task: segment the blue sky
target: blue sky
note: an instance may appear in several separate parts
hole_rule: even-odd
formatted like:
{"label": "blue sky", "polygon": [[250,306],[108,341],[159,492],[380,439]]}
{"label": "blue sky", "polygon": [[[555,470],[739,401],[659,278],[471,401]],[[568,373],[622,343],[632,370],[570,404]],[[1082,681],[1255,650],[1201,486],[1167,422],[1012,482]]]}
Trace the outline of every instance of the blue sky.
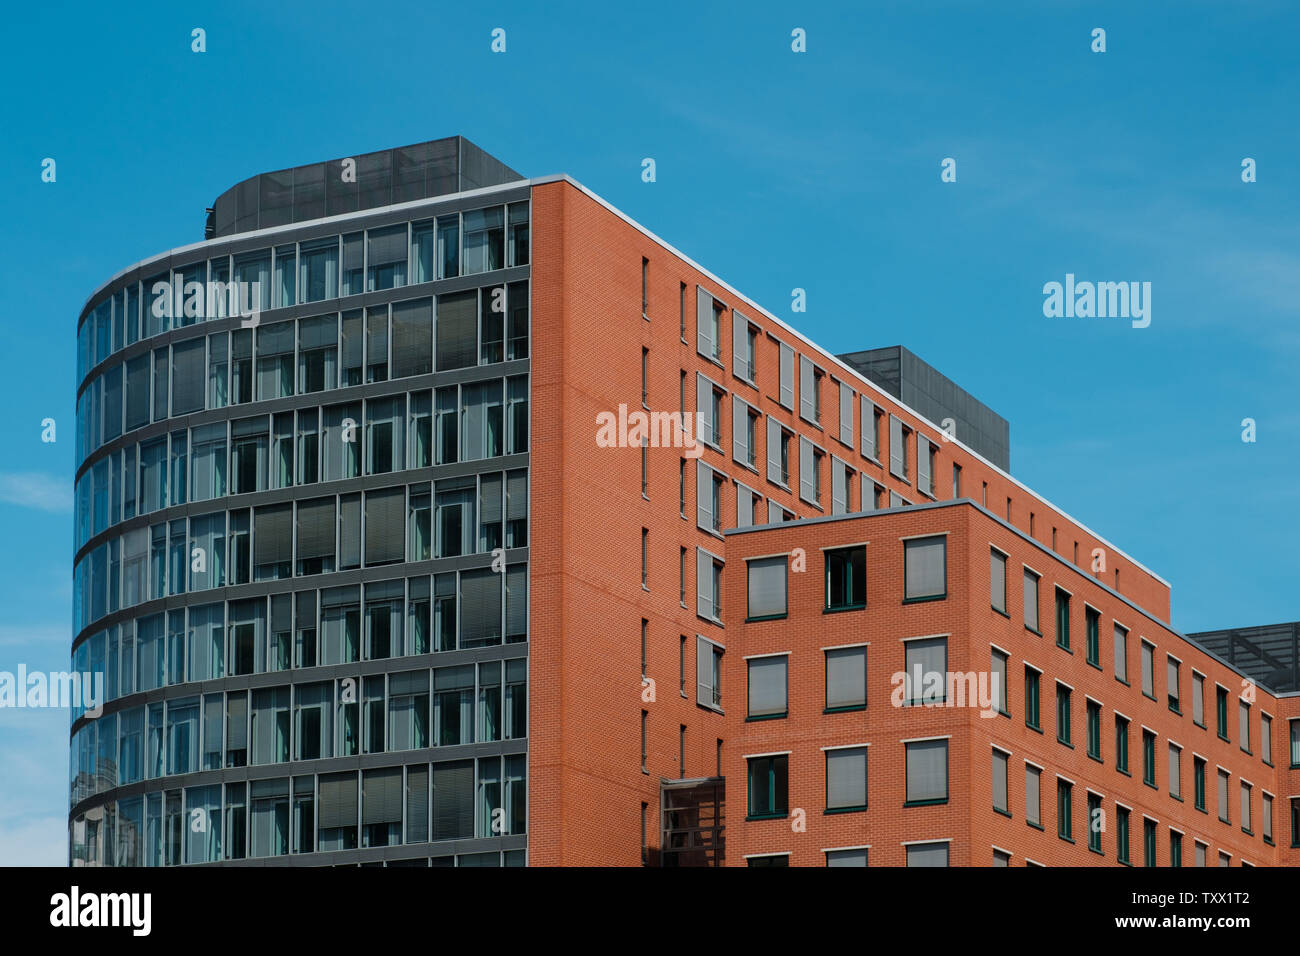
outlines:
{"label": "blue sky", "polygon": [[[566,172],[834,352],[903,343],[1011,421],[1013,474],[1173,583],[1173,625],[1183,631],[1294,620],[1300,615],[1289,543],[1296,539],[1300,269],[1297,14],[1282,3],[1002,3],[778,4],[758,1],[721,12],[702,4],[397,4],[384,16],[352,3],[137,5],[21,5],[0,41],[4,129],[0,149],[0,277],[10,292],[0,316],[0,441],[0,670],[66,668],[70,625],[76,316],[90,291],[144,256],[202,239],[204,207],[236,180],[267,170],[461,133],[526,175]],[[67,712],[6,710],[0,716],[0,863],[65,861]],[[1070,272],[1083,280],[1152,282],[1152,323],[1043,317],[1043,285]],[[792,288],[808,290],[808,313],[790,313]],[[942,158],[957,159],[957,183],[940,183]],[[207,53],[190,52],[191,28],[207,30]],[[505,54],[489,51],[492,28],[507,30]],[[1242,158],[1257,160],[1258,182],[1241,182]],[[790,52],[793,28],[807,30],[807,53]],[[43,158],[57,160],[57,183],[40,182]],[[640,181],[642,158],[656,159],[657,183]],[[1090,52],[1092,28],[1107,30],[1105,54]],[[57,442],[40,442],[43,418],[57,420]],[[1240,440],[1245,417],[1259,423],[1256,443]]]}

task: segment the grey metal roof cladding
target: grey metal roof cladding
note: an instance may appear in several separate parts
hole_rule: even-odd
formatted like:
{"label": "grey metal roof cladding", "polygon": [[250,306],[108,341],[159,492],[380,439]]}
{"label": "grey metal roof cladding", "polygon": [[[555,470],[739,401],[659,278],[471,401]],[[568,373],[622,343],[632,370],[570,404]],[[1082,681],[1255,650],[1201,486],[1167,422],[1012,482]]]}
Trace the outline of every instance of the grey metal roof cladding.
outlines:
{"label": "grey metal roof cladding", "polygon": [[1187,638],[1231,664],[1260,685],[1276,694],[1300,691],[1300,622],[1225,629],[1185,634]]}
{"label": "grey metal roof cladding", "polygon": [[[451,137],[259,174],[232,186],[216,199],[206,221],[205,240],[266,228],[520,181],[525,178],[460,135]],[[345,158],[355,160],[354,181],[344,181],[342,164]]]}
{"label": "grey metal roof cladding", "polygon": [[900,345],[838,355],[839,359],[933,422],[942,423],[945,418],[952,418],[956,426],[956,437],[1003,470],[1009,472],[1010,443],[1008,422],[938,371]]}

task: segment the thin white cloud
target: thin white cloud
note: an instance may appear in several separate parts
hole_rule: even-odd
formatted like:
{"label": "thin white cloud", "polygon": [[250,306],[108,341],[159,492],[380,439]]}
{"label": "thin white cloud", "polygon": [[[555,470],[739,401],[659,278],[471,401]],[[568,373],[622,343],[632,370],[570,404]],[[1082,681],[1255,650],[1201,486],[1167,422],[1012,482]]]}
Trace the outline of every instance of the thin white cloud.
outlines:
{"label": "thin white cloud", "polygon": [[64,477],[43,473],[10,473],[0,473],[0,501],[44,511],[59,513],[66,513],[72,510],[73,498],[71,485]]}

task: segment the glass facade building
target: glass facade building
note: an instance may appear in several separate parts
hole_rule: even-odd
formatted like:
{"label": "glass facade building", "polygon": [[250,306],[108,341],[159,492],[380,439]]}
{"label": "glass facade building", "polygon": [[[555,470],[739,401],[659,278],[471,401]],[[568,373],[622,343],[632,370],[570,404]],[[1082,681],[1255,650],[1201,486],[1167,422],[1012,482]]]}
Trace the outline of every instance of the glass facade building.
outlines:
{"label": "glass facade building", "polygon": [[[256,176],[221,197],[206,241],[144,260],[93,294],[78,325],[73,670],[105,674],[102,714],[73,710],[69,775],[71,864],[157,866],[249,861],[329,865],[523,865],[527,830],[530,285],[528,184],[460,137],[356,158],[365,177],[356,190],[332,186],[331,163]],[[302,185],[320,180],[321,202]]]}

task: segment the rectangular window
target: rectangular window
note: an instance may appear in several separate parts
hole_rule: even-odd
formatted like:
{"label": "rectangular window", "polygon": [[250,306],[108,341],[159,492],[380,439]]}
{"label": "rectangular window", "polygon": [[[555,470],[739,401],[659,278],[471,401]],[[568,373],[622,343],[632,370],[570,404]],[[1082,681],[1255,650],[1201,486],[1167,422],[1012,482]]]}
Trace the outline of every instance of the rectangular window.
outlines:
{"label": "rectangular window", "polygon": [[948,741],[943,739],[911,742],[905,744],[906,806],[939,803],[946,803],[948,798]]}
{"label": "rectangular window", "polygon": [[748,815],[750,819],[761,819],[785,817],[788,813],[788,755],[783,754],[750,758],[747,763],[748,787]]}
{"label": "rectangular window", "polygon": [[994,648],[991,652],[991,665],[992,697],[999,713],[1009,717],[1007,688],[1008,662],[1008,655]]}
{"label": "rectangular window", "polygon": [[699,354],[715,362],[721,362],[721,314],[722,304],[718,302],[701,286],[697,286],[697,350]]}
{"label": "rectangular window", "polygon": [[1087,699],[1086,704],[1087,736],[1087,744],[1088,756],[1101,761],[1101,704]]}
{"label": "rectangular window", "polygon": [[1057,718],[1057,741],[1067,745],[1071,745],[1070,705],[1071,701],[1071,690],[1058,682],[1056,688]]}
{"label": "rectangular window", "polygon": [[724,649],[705,638],[697,636],[697,703],[714,710],[721,708],[721,691],[720,684],[721,660]]}
{"label": "rectangular window", "polygon": [[1128,808],[1117,806],[1116,811],[1117,857],[1120,862],[1127,864],[1130,863],[1129,835],[1130,813]]}
{"label": "rectangular window", "polygon": [[1218,817],[1222,822],[1230,823],[1229,793],[1230,775],[1228,771],[1220,769],[1217,771],[1218,789]]}
{"label": "rectangular window", "polygon": [[747,719],[764,719],[786,717],[788,708],[788,658],[784,654],[747,660],[748,697]]}
{"label": "rectangular window", "polygon": [[833,611],[866,608],[865,583],[865,545],[824,552],[826,575],[826,610]]}
{"label": "rectangular window", "polygon": [[1126,718],[1116,715],[1115,720],[1115,731],[1116,765],[1117,769],[1124,773],[1128,774],[1128,752],[1129,722]]}
{"label": "rectangular window", "polygon": [[1127,630],[1117,623],[1114,627],[1114,669],[1116,680],[1128,684],[1127,671]]}
{"label": "rectangular window", "polygon": [[1102,853],[1102,818],[1101,797],[1089,791],[1086,795],[1087,812],[1088,842],[1089,849],[1094,852]]}
{"label": "rectangular window", "polygon": [[1180,713],[1180,691],[1179,680],[1180,662],[1171,656],[1167,655],[1167,696],[1169,709],[1176,713]]}
{"label": "rectangular window", "polygon": [[1027,764],[1025,771],[1025,788],[1026,822],[1042,830],[1041,815],[1040,782],[1041,771],[1037,768]]}
{"label": "rectangular window", "polygon": [[1026,665],[1025,674],[1025,720],[1028,727],[1040,731],[1039,701],[1040,675],[1038,671]]}
{"label": "rectangular window", "polygon": [[935,447],[929,440],[918,434],[917,439],[917,487],[919,491],[931,497],[935,497],[934,478],[937,454]]}
{"label": "rectangular window", "polygon": [[1070,635],[1069,631],[1070,609],[1070,595],[1058,587],[1055,592],[1056,627],[1057,635],[1057,646],[1066,650],[1070,650]]}
{"label": "rectangular window", "polygon": [[1008,797],[1008,753],[994,748],[992,752],[992,779],[993,809],[1000,813],[1010,816]]}
{"label": "rectangular window", "polygon": [[1261,713],[1260,722],[1261,727],[1260,736],[1261,758],[1265,764],[1272,765],[1271,730],[1271,716]]}
{"label": "rectangular window", "polygon": [[755,358],[754,351],[756,339],[756,331],[750,324],[747,318],[733,309],[732,337],[733,341],[733,375],[752,384],[755,376]]}
{"label": "rectangular window", "polygon": [[866,646],[848,648],[826,649],[825,656],[826,711],[854,710],[863,708],[867,705],[866,684]]}
{"label": "rectangular window", "polygon": [[1141,681],[1141,689],[1144,696],[1155,699],[1154,678],[1154,646],[1143,640],[1140,645]]}
{"label": "rectangular window", "polygon": [[1181,834],[1171,829],[1169,846],[1170,858],[1169,865],[1173,868],[1180,868],[1182,865],[1182,853],[1183,839]]}
{"label": "rectangular window", "polygon": [[1144,846],[1144,866],[1153,867],[1157,866],[1156,857],[1156,822],[1145,818],[1143,824]]}
{"label": "rectangular window", "polygon": [[1100,612],[1090,607],[1085,607],[1086,643],[1086,657],[1087,663],[1100,668],[1099,634]]}
{"label": "rectangular window", "polygon": [[1143,781],[1146,785],[1156,787],[1155,754],[1155,746],[1156,740],[1154,732],[1143,730],[1142,735],[1143,761]]}
{"label": "rectangular window", "polygon": [[1273,799],[1271,795],[1265,792],[1261,796],[1261,828],[1262,836],[1265,842],[1271,845],[1273,841]]}
{"label": "rectangular window", "polygon": [[908,539],[904,542],[905,556],[905,581],[904,602],[941,599],[946,597],[946,537],[941,536]]}
{"label": "rectangular window", "polygon": [[1024,620],[1026,628],[1039,634],[1039,575],[1026,568],[1023,577]]}
{"label": "rectangular window", "polygon": [[1207,860],[1208,846],[1198,841],[1195,844],[1195,866],[1199,867],[1203,867],[1207,866]]}
{"label": "rectangular window", "polygon": [[1194,757],[1193,767],[1194,771],[1194,808],[1205,813],[1206,807],[1205,799],[1206,781],[1206,761],[1199,757]]}
{"label": "rectangular window", "polygon": [[906,867],[947,867],[949,856],[949,844],[945,842],[928,842],[917,844],[910,844],[906,846]]}
{"label": "rectangular window", "polygon": [[1228,689],[1216,685],[1216,704],[1217,734],[1221,739],[1229,740],[1228,731]]}
{"label": "rectangular window", "polygon": [[1072,784],[1058,777],[1058,835],[1061,839],[1073,842],[1072,833]]}
{"label": "rectangular window", "polygon": [[863,394],[860,403],[861,454],[868,459],[877,460],[879,456],[879,424],[882,412]]}
{"label": "rectangular window", "polygon": [[697,614],[705,619],[717,621],[721,616],[721,575],[722,565],[719,559],[701,548],[697,548]]}
{"label": "rectangular window", "polygon": [[905,641],[904,704],[915,705],[942,703],[946,697],[947,638],[940,638]]}
{"label": "rectangular window", "polygon": [[1250,738],[1250,705],[1243,700],[1239,700],[1239,743],[1240,749],[1247,753],[1251,753]]}
{"label": "rectangular window", "polygon": [[992,608],[1005,615],[1007,613],[1006,606],[1006,570],[1007,556],[996,550],[990,550],[990,584],[991,604]]}
{"label": "rectangular window", "polygon": [[1242,781],[1240,788],[1240,803],[1241,829],[1247,833],[1252,833],[1251,814],[1251,785]]}
{"label": "rectangular window", "polygon": [[843,382],[838,382],[839,404],[839,423],[838,438],[841,443],[851,448],[853,444],[853,421],[854,393],[850,386]]}
{"label": "rectangular window", "polygon": [[821,506],[821,479],[822,464],[825,457],[824,453],[808,440],[800,435],[799,442],[800,468],[800,498],[810,504]]}
{"label": "rectangular window", "polygon": [[823,373],[806,356],[800,355],[800,417],[813,424],[820,425],[820,412],[821,408],[820,397],[821,380]]}
{"label": "rectangular window", "polygon": [[1192,679],[1192,690],[1193,722],[1199,726],[1204,727],[1204,677],[1193,670]]}
{"label": "rectangular window", "polygon": [[867,789],[868,747],[853,747],[826,750],[826,811],[854,811],[867,809]]}
{"label": "rectangular window", "polygon": [[910,481],[908,445],[912,431],[899,419],[891,414],[890,419],[890,473],[904,481]]}
{"label": "rectangular window", "polygon": [[1170,743],[1168,749],[1168,781],[1170,795],[1181,800],[1181,750],[1177,745]]}

